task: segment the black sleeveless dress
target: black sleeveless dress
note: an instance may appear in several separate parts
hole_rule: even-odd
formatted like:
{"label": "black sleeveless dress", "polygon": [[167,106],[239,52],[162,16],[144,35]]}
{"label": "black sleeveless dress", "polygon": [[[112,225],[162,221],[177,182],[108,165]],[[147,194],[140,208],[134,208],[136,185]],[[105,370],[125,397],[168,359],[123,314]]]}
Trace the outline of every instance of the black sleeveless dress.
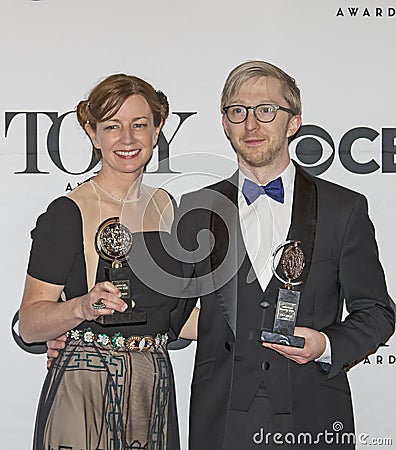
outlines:
{"label": "black sleeveless dress", "polygon": [[[94,321],[84,322],[69,333],[66,348],[53,363],[45,380],[38,406],[33,446],[34,450],[120,450],[176,450],[180,448],[173,375],[166,345],[167,335],[177,336],[186,318],[186,302],[176,298],[178,280],[181,272],[180,265],[168,252],[170,237],[166,232],[150,232],[134,233],[130,256],[132,293],[138,309],[147,313],[147,323],[139,325],[102,325]],[[49,283],[63,285],[66,300],[87,293],[87,282],[81,212],[74,201],[66,197],[61,197],[51,203],[46,212],[39,217],[35,228],[32,232],[32,245],[28,270],[30,276]],[[104,268],[110,264],[99,257],[96,282],[106,280]],[[135,341],[132,350],[125,345],[135,336],[140,337],[149,336],[155,339],[151,343]]]}

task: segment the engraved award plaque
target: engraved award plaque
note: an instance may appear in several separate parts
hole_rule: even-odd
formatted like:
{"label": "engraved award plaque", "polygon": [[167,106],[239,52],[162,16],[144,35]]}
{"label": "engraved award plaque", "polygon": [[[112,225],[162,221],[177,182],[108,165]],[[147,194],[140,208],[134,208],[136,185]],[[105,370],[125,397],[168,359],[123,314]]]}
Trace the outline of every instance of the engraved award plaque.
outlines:
{"label": "engraved award plaque", "polygon": [[114,284],[120,290],[122,299],[127,303],[128,307],[124,312],[115,311],[112,315],[99,316],[98,322],[106,325],[123,324],[143,324],[147,322],[146,312],[138,311],[132,308],[131,285],[131,270],[128,265],[124,266],[122,264],[127,258],[132,246],[133,240],[132,234],[126,226],[120,223],[118,217],[114,217],[108,219],[101,223],[96,233],[95,240],[95,247],[98,254],[105,260],[111,263],[111,267],[105,267],[106,278]]}
{"label": "engraved award plaque", "polygon": [[[304,348],[305,338],[299,336],[295,336],[294,332],[299,304],[300,296],[300,292],[295,290],[294,287],[302,284],[302,281],[296,281],[302,273],[304,266],[304,255],[300,245],[300,241],[289,240],[279,245],[274,251],[272,255],[272,271],[275,277],[284,284],[284,287],[279,289],[274,322],[273,331],[261,330],[261,341],[301,348]],[[284,249],[279,266],[285,279],[277,273],[275,265],[275,256]]]}

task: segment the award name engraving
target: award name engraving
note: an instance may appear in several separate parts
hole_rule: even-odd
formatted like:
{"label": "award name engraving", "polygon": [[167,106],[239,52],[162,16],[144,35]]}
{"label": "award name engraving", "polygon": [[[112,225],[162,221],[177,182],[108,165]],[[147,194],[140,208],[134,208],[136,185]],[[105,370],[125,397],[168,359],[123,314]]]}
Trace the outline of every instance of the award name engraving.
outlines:
{"label": "award name engraving", "polygon": [[294,320],[297,311],[296,304],[291,303],[291,302],[284,301],[282,302],[278,302],[278,306],[277,308],[276,315],[280,320],[287,321]]}

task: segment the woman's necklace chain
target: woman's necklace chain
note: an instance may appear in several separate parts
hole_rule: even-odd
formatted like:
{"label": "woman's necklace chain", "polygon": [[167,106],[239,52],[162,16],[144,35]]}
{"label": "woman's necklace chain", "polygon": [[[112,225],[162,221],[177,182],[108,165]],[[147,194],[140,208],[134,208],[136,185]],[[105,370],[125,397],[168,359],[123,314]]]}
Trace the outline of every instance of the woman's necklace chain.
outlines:
{"label": "woman's necklace chain", "polygon": [[114,200],[121,203],[133,203],[139,201],[141,196],[140,191],[138,197],[135,199],[122,199],[115,196],[109,192],[105,189],[99,184],[92,179],[90,181],[98,188],[109,197]]}

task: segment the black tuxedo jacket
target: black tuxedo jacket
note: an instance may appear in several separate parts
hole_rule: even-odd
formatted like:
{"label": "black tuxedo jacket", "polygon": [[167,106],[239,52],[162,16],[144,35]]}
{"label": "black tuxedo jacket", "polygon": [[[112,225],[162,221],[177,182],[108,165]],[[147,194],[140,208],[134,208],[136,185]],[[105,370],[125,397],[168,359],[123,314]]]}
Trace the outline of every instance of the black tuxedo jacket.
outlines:
{"label": "black tuxedo jacket", "polygon": [[[301,298],[296,325],[312,328],[326,333],[331,342],[332,364],[329,372],[325,374],[315,362],[300,365],[262,347],[262,361],[257,370],[265,370],[265,385],[271,400],[274,414],[292,414],[293,429],[284,432],[316,432],[332,431],[333,422],[342,422],[345,432],[352,432],[354,428],[350,391],[345,370],[367,354],[376,350],[394,332],[394,317],[386,287],[382,268],[379,262],[373,226],[368,216],[366,199],[361,195],[339,186],[311,176],[296,164],[292,219],[287,238],[301,241],[306,263],[302,277]],[[231,178],[195,192],[183,196],[176,221],[178,238],[184,248],[190,253],[182,258],[188,261],[184,267],[190,295],[200,297],[201,303],[197,348],[191,392],[189,450],[221,450],[223,445],[232,390],[237,316],[237,272],[242,262],[245,251],[242,240],[237,238],[240,233],[237,200],[237,173]],[[274,276],[265,291],[265,297],[271,304],[275,304],[280,283]],[[235,394],[250,399],[255,393],[256,385],[251,383],[247,373],[243,391]],[[268,308],[264,319],[265,327],[271,329],[274,318],[274,308]],[[346,318],[342,319],[344,298],[348,313]]]}

